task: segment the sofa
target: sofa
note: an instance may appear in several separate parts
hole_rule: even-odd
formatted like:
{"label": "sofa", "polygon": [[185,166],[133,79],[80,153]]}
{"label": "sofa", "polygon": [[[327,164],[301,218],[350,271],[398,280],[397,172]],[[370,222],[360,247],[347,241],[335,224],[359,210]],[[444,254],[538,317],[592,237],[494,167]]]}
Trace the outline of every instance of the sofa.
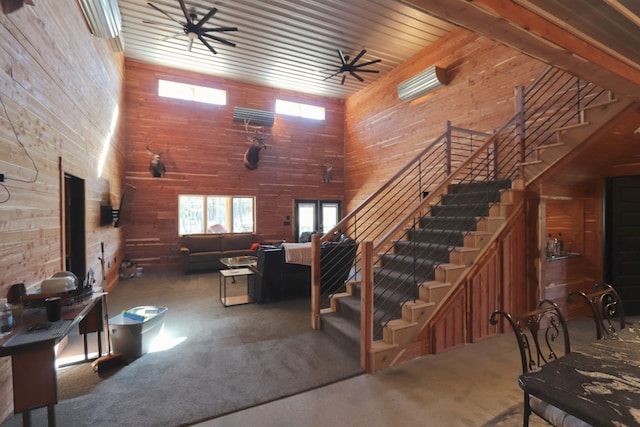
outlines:
{"label": "sofa", "polygon": [[[258,249],[256,266],[252,267],[254,274],[249,277],[249,294],[254,302],[261,303],[285,299],[311,296],[311,267],[307,265],[286,262],[285,249],[281,246],[263,246]],[[320,266],[321,284],[321,294],[326,295],[344,291],[346,287],[345,283],[351,271],[357,253],[357,242],[347,238],[338,242],[324,242],[321,246]]]}
{"label": "sofa", "polygon": [[258,244],[255,235],[250,233],[222,233],[218,234],[194,234],[182,236],[181,240],[180,255],[182,259],[184,272],[186,274],[205,271],[215,271],[226,268],[219,260],[223,258],[241,256],[256,256]]}

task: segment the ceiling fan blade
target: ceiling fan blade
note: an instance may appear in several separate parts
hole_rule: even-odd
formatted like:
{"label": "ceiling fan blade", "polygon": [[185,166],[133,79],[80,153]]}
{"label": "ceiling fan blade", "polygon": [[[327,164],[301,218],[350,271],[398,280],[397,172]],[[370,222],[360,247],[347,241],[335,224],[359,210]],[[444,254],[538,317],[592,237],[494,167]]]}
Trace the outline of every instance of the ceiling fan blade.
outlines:
{"label": "ceiling fan blade", "polygon": [[149,2],[147,4],[161,13],[171,20],[181,25],[182,26],[184,26],[184,23],[181,22],[176,19],[153,4]]}
{"label": "ceiling fan blade", "polygon": [[364,82],[364,79],[352,71],[348,72],[354,77],[360,81],[360,82]]}
{"label": "ceiling fan blade", "polygon": [[189,37],[188,42],[188,47],[187,49],[190,53],[191,52],[193,43],[193,39]]}
{"label": "ceiling fan blade", "polygon": [[218,9],[214,7],[195,25],[199,28],[207,22],[218,10]]}
{"label": "ceiling fan blade", "polygon": [[204,36],[198,36],[199,40],[215,55],[217,54],[217,51],[202,37]]}
{"label": "ceiling fan blade", "polygon": [[365,63],[359,64],[354,66],[354,68],[364,67],[370,65],[380,62],[381,62],[381,59],[377,59]]}
{"label": "ceiling fan blade", "polygon": [[166,26],[166,23],[162,23],[151,21],[143,20],[142,23],[147,24],[157,25]]}
{"label": "ceiling fan blade", "polygon": [[177,33],[173,35],[163,37],[163,38],[160,40],[165,41],[185,35],[184,34],[184,32],[180,32],[182,33]]}
{"label": "ceiling fan blade", "polygon": [[333,74],[323,79],[323,81],[325,81],[337,75],[338,74],[339,74],[342,72],[339,70],[337,71]]}
{"label": "ceiling fan blade", "polygon": [[183,12],[183,14],[187,22],[191,22],[190,15],[187,10],[183,0],[179,0],[179,3],[181,8]]}
{"label": "ceiling fan blade", "polygon": [[349,65],[354,65],[366,52],[365,48],[364,50],[363,48],[362,51],[351,61]]}
{"label": "ceiling fan blade", "polygon": [[347,65],[347,63],[344,56],[342,51],[339,48],[337,51],[340,59],[342,63],[342,65]]}
{"label": "ceiling fan blade", "polygon": [[204,37],[211,38],[209,39],[215,40],[221,43],[234,47],[237,45],[225,39],[219,37],[213,36],[209,34],[202,34],[198,36],[201,40]]}
{"label": "ceiling fan blade", "polygon": [[221,32],[234,31],[238,31],[238,27],[217,27],[215,28],[201,28],[200,32],[202,33],[209,32]]}
{"label": "ceiling fan blade", "polygon": [[346,74],[343,74],[341,82],[341,86],[342,84],[343,86],[346,79]]}
{"label": "ceiling fan blade", "polygon": [[379,70],[375,70],[363,69],[358,69],[357,72],[361,72],[374,73],[379,73]]}

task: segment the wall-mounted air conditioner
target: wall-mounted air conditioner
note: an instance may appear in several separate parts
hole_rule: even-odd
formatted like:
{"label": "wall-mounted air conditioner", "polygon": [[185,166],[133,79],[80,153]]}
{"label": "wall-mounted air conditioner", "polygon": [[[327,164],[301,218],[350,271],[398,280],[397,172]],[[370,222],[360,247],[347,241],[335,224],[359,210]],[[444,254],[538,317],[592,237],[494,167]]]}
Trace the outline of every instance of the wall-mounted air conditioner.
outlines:
{"label": "wall-mounted air conditioner", "polygon": [[397,89],[399,98],[405,102],[409,102],[437,89],[447,84],[446,77],[446,70],[433,65],[411,78],[399,84]]}
{"label": "wall-mounted air conditioner", "polygon": [[243,122],[248,121],[250,126],[262,126],[271,127],[273,126],[275,117],[273,112],[242,107],[238,107],[234,107],[234,112],[233,121],[239,122]]}
{"label": "wall-mounted air conditioner", "polygon": [[121,17],[118,5],[117,0],[76,0],[82,12],[90,32],[99,38],[112,39],[120,35],[121,28]]}

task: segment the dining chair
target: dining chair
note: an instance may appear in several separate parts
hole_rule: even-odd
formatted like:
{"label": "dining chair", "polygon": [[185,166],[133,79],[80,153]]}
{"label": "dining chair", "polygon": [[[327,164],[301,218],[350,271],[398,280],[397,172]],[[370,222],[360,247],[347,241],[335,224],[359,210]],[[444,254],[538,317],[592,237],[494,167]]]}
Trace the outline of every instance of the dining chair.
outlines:
{"label": "dining chair", "polygon": [[[521,360],[522,373],[525,374],[538,369],[545,364],[550,363],[570,352],[570,340],[567,324],[557,304],[548,300],[541,300],[535,310],[514,316],[502,310],[496,310],[490,315],[489,322],[493,325],[498,325],[498,315],[505,319],[513,331],[517,341]],[[553,426],[587,426],[589,425],[552,405],[525,392],[524,393],[523,427],[528,427],[531,413],[535,414]]]}
{"label": "dining chair", "polygon": [[[567,303],[572,303],[574,297],[578,297],[586,302],[590,307],[596,328],[596,336],[597,340],[610,338],[614,338],[619,330],[624,329],[626,325],[622,302],[616,290],[610,284],[595,284],[593,290],[588,293],[577,291],[569,292],[567,299]],[[615,328],[616,319],[619,324],[619,329]]]}

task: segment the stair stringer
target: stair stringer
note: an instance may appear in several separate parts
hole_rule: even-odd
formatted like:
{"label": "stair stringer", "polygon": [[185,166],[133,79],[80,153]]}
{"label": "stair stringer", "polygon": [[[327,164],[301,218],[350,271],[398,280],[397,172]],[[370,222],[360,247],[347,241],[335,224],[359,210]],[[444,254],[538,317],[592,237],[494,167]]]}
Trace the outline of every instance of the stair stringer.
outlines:
{"label": "stair stringer", "polygon": [[586,107],[581,113],[582,120],[580,124],[568,126],[556,129],[556,142],[551,144],[544,144],[535,148],[536,160],[521,163],[522,175],[528,185],[541,176],[565,156],[595,133],[603,126],[632,104],[631,100],[617,97],[605,102]]}
{"label": "stair stringer", "polygon": [[504,191],[500,203],[505,199],[509,200],[512,205],[508,210],[508,214],[501,223],[490,232],[490,236],[485,235],[481,245],[472,262],[466,265],[449,263],[439,265],[436,269],[435,280],[424,282],[420,285],[419,300],[404,303],[402,309],[402,318],[390,321],[383,329],[383,339],[373,342],[370,354],[370,368],[372,372],[395,365],[399,362],[416,339],[430,324],[431,320],[445,304],[449,297],[454,294],[457,289],[475,265],[476,260],[481,259],[483,254],[488,250],[501,233],[510,223],[524,204],[524,191],[522,187],[522,183],[519,179],[513,186],[511,190]]}

